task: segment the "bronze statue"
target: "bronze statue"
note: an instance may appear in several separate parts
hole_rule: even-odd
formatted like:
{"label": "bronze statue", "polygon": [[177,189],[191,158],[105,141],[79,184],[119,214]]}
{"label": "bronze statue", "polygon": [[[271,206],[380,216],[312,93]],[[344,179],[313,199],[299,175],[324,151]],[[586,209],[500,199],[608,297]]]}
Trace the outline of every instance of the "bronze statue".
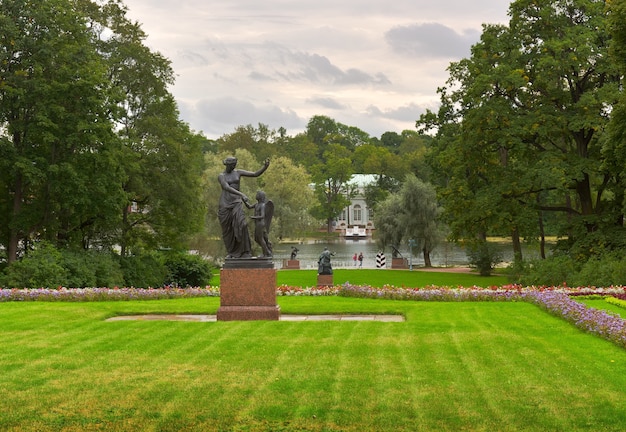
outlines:
{"label": "bronze statue", "polygon": [[255,172],[235,169],[237,164],[237,158],[231,156],[226,158],[223,162],[225,166],[225,171],[218,176],[218,181],[222,188],[219,204],[218,216],[221,226],[223,239],[227,253],[227,258],[251,258],[251,244],[246,217],[243,207],[244,202],[249,205],[249,200],[247,196],[240,191],[240,177],[258,177],[266,171],[270,163],[269,159],[264,160],[264,166]]}
{"label": "bronze statue", "polygon": [[318,261],[318,274],[323,275],[332,275],[333,273],[331,262],[331,256],[334,256],[335,254],[331,252],[325,247],[323,251],[320,255]]}
{"label": "bronze statue", "polygon": [[256,195],[257,203],[250,206],[247,202],[246,205],[250,208],[254,208],[254,214],[251,218],[255,220],[255,240],[262,249],[264,258],[271,258],[273,253],[272,248],[272,244],[269,239],[269,232],[274,210],[274,206],[272,201],[266,199],[266,194],[262,191],[258,191]]}
{"label": "bronze statue", "polygon": [[292,246],[291,249],[292,249],[290,258],[291,260],[295,260],[298,252],[300,250],[297,248]]}

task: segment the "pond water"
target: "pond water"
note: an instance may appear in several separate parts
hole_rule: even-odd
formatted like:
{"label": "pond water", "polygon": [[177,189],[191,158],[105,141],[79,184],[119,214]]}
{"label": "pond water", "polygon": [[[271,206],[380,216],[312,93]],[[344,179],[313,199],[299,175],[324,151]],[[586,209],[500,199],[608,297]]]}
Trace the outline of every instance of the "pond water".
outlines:
{"label": "pond water", "polygon": [[[299,249],[297,257],[300,262],[300,268],[305,269],[317,268],[318,257],[325,247],[336,254],[332,259],[333,268],[347,268],[355,266],[353,259],[354,254],[364,253],[363,268],[376,268],[376,256],[379,251],[376,242],[369,239],[352,240],[338,239],[336,241],[320,240],[308,240],[295,244],[286,243],[274,245],[274,259],[276,268],[282,268],[282,260],[289,259],[292,246]],[[469,263],[465,249],[454,243],[445,242],[431,253],[431,262],[435,267],[465,266]],[[498,246],[505,262],[512,261],[512,247],[506,243]],[[417,252],[414,247],[413,251],[417,256],[412,256],[412,266],[417,267],[424,266],[423,254]],[[408,245],[399,248],[402,256],[408,259],[410,255]],[[391,265],[391,250],[385,250],[388,269]]]}
{"label": "pond water", "polygon": [[[282,261],[290,258],[292,246],[298,248],[297,258],[300,262],[300,269],[317,269],[317,261],[325,246],[336,255],[331,259],[333,268],[354,268],[353,254],[364,253],[363,268],[376,268],[376,255],[379,251],[376,242],[370,239],[362,239],[356,240],[339,238],[335,240],[318,240],[310,239],[295,243],[288,243],[274,244],[274,264],[277,269],[282,268]],[[431,261],[434,267],[468,266],[468,260],[465,249],[455,243],[449,242],[444,242],[431,253]],[[510,243],[495,243],[505,263],[513,260],[512,247]],[[532,258],[539,255],[537,248],[523,245],[524,259]],[[417,267],[424,267],[423,255],[414,248],[415,256],[412,257],[412,266]],[[399,249],[403,257],[409,259],[409,250],[408,245],[402,245]],[[385,252],[387,268],[391,268],[391,261],[392,255],[389,247]],[[259,253],[259,247],[253,242],[253,253]]]}

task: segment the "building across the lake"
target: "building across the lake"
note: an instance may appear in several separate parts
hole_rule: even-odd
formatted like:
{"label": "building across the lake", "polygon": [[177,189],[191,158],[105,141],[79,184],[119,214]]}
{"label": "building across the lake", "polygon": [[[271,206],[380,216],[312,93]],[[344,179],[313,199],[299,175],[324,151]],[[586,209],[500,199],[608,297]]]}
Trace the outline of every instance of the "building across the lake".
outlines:
{"label": "building across the lake", "polygon": [[340,215],[336,218],[335,225],[335,230],[340,232],[343,237],[348,238],[364,238],[371,237],[372,232],[375,228],[373,220],[373,209],[369,208],[365,200],[365,187],[376,183],[377,176],[372,174],[354,174],[348,183],[348,189],[346,193],[352,192],[350,199],[351,201],[350,205],[344,209]]}

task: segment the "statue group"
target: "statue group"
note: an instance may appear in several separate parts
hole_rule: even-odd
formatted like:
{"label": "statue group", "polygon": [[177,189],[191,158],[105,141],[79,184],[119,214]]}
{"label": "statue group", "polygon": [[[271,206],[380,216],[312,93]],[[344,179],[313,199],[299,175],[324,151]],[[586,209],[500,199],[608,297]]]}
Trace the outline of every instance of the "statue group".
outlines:
{"label": "statue group", "polygon": [[244,206],[250,209],[254,209],[254,214],[251,218],[255,221],[255,240],[261,248],[263,253],[262,258],[272,258],[272,245],[269,239],[269,232],[274,210],[273,202],[267,199],[266,194],[262,191],[258,191],[256,195],[257,202],[253,204],[245,194],[240,191],[240,185],[241,177],[258,177],[266,171],[270,164],[269,158],[265,160],[263,167],[254,172],[236,169],[237,163],[237,158],[231,156],[226,158],[223,162],[225,169],[218,177],[218,181],[222,189],[219,202],[218,218],[221,224],[222,236],[227,252],[227,258],[244,259],[252,257],[252,248]]}

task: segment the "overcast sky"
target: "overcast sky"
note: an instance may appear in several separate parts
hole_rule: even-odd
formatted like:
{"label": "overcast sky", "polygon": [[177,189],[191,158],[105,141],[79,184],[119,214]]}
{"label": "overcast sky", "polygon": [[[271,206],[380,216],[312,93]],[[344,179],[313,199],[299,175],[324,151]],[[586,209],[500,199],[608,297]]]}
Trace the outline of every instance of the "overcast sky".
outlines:
{"label": "overcast sky", "polygon": [[139,22],[148,36],[146,44],[171,60],[176,76],[176,85],[171,89],[178,102],[182,118],[196,131],[213,138],[232,132],[240,125],[264,123],[274,130],[284,126],[290,136],[301,132],[313,115],[325,115],[350,126],[355,126],[376,137],[387,131],[415,130],[415,122],[426,108],[436,108],[438,104],[437,88],[445,83],[449,63],[469,56],[471,45],[479,40],[482,24],[507,23],[508,0],[229,0],[125,0],[130,18]]}

